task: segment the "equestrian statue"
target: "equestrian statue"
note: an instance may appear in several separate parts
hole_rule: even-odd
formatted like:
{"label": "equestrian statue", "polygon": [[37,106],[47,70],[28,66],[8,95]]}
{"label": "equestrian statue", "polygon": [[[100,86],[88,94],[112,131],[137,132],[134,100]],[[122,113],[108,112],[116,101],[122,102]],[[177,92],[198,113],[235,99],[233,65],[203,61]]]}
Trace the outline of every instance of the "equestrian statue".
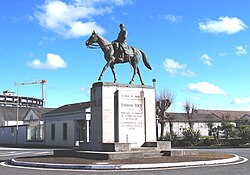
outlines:
{"label": "equestrian statue", "polygon": [[[98,47],[101,48],[104,54],[104,57],[107,62],[103,68],[101,73],[98,79],[99,81],[101,80],[104,73],[107,68],[110,67],[114,77],[114,84],[117,80],[114,68],[115,63],[116,64],[125,63],[129,62],[133,68],[133,75],[131,80],[129,83],[130,85],[134,81],[135,75],[138,73],[140,80],[141,84],[144,85],[139,68],[138,67],[139,62],[141,55],[144,64],[148,69],[152,70],[152,69],[147,58],[145,53],[141,50],[137,48],[128,46],[126,42],[127,34],[124,24],[120,24],[120,32],[118,35],[117,39],[112,42],[110,42],[103,37],[98,34],[94,31],[87,41],[85,43],[88,48],[94,48]],[[94,44],[97,43],[97,45]]]}

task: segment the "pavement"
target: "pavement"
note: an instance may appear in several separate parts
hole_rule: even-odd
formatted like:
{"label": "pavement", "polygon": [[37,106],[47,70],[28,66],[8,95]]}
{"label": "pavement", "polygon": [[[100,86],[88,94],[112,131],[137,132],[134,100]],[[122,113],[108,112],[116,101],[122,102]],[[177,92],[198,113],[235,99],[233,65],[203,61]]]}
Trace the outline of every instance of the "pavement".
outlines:
{"label": "pavement", "polygon": [[67,169],[88,170],[118,170],[139,169],[148,169],[165,168],[184,167],[205,166],[217,165],[234,164],[244,163],[244,162],[248,161],[247,159],[243,157],[239,157],[238,155],[233,155],[229,158],[226,158],[213,160],[193,161],[183,162],[179,162],[157,163],[128,163],[122,164],[124,163],[115,163],[101,162],[101,161],[94,164],[83,164],[71,163],[73,164],[67,163],[53,163],[37,162],[27,161],[27,159],[21,160],[23,159],[13,159],[7,163],[15,166],[30,167],[42,168],[63,169]]}

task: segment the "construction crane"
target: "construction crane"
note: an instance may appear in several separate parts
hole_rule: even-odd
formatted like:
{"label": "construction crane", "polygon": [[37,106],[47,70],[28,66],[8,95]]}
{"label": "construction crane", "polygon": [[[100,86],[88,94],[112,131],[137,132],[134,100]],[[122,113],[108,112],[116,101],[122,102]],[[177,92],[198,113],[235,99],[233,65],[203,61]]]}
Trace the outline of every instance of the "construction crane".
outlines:
{"label": "construction crane", "polygon": [[48,81],[44,79],[43,79],[41,80],[40,80],[32,82],[18,83],[15,82],[14,85],[18,86],[27,85],[37,84],[41,84],[42,88],[42,95],[43,107],[45,104],[45,97],[44,88],[44,84]]}

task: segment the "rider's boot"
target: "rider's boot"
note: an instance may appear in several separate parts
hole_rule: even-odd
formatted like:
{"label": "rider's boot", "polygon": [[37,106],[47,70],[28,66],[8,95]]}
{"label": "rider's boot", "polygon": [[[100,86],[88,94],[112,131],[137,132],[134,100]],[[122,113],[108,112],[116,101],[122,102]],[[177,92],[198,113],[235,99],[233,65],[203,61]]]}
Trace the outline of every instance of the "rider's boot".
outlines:
{"label": "rider's boot", "polygon": [[124,53],[118,54],[120,53],[116,53],[115,55],[116,61],[116,63],[122,63],[124,60]]}
{"label": "rider's boot", "polygon": [[125,56],[124,52],[122,52],[119,59],[122,61],[120,62],[123,62],[125,57]]}

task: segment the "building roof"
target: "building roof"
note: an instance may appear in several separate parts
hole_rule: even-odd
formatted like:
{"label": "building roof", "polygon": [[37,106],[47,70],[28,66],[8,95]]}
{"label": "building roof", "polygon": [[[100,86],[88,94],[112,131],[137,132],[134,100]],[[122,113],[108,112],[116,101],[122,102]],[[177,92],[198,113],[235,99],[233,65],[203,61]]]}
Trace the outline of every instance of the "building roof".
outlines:
{"label": "building roof", "polygon": [[222,120],[219,117],[213,114],[201,114],[193,113],[193,115],[191,119],[188,119],[188,117],[186,113],[169,113],[171,118],[171,121],[178,122],[186,122],[190,121],[197,122],[219,122]]}
{"label": "building roof", "polygon": [[81,111],[85,112],[85,108],[86,109],[91,107],[91,102],[82,102],[80,103],[68,104],[55,109],[47,113],[46,113],[45,117],[47,117],[53,115],[64,113],[71,112]]}
{"label": "building roof", "polygon": [[54,109],[55,108],[41,108],[23,107],[17,107],[19,108],[12,106],[0,106],[0,118],[4,119],[6,121],[15,121],[17,118],[17,110],[18,112],[18,120],[21,121],[22,121],[29,111],[31,110],[41,119],[39,120],[43,120],[43,114],[44,114]]}
{"label": "building roof", "polygon": [[213,114],[217,116],[222,120],[229,121],[235,121],[240,120],[243,116],[248,115],[248,116],[250,115],[250,111],[240,111],[218,110],[203,110],[202,109],[195,111],[199,114]]}

